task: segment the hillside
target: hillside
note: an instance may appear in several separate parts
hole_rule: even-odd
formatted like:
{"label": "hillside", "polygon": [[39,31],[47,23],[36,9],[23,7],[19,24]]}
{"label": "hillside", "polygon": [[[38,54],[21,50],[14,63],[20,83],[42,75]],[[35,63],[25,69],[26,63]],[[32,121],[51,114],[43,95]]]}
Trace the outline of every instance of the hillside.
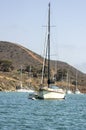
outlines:
{"label": "hillside", "polygon": [[31,64],[29,65],[34,65],[32,64],[37,65],[43,64],[42,63],[42,58],[40,56],[26,48],[20,45],[8,42],[5,42],[1,41],[0,44],[0,59],[5,60],[7,59],[8,60],[12,61],[12,63],[15,69],[21,68],[20,67],[21,65],[25,66]]}
{"label": "hillside", "polygon": [[[4,71],[3,73],[2,68],[2,66],[1,66],[0,67],[0,88],[1,90],[8,89],[15,90],[15,88],[18,83],[20,79],[19,71],[18,71],[21,67],[21,65],[24,70],[25,70],[27,66],[31,66],[34,67],[35,71],[36,72],[40,71],[42,67],[43,58],[39,55],[24,47],[18,44],[14,43],[12,43],[4,41],[0,41],[0,58],[1,64],[2,65],[2,61],[4,61],[10,64],[11,64],[10,70],[8,72]],[[75,67],[69,65],[69,64],[59,61],[51,61],[52,72],[53,71],[54,71],[55,62],[57,62],[57,69],[64,71],[69,72],[71,81],[71,83],[75,81],[76,72],[76,68],[73,68]],[[86,92],[86,87],[85,89],[86,81],[86,75],[78,70],[77,69],[78,77],[78,82],[79,88],[82,92]],[[28,76],[27,72],[24,72],[23,74],[24,76],[23,81],[25,85],[27,84]],[[32,81],[33,86],[35,86],[40,82],[35,76],[35,83],[33,79],[33,83]],[[65,85],[63,86],[66,86],[66,83],[64,83]],[[61,83],[60,81],[59,86]],[[71,89],[73,89],[72,87]],[[65,80],[66,82],[66,79]]]}

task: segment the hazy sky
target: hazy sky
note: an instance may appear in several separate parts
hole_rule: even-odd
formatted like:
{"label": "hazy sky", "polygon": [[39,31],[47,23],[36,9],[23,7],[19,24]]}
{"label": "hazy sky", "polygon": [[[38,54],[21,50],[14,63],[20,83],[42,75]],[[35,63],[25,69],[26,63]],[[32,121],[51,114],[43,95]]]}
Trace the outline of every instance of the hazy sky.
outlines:
{"label": "hazy sky", "polygon": [[51,2],[51,25],[55,25],[55,27],[51,27],[51,48],[55,47],[55,49],[57,52],[57,60],[60,60],[66,62],[71,65],[86,73],[86,0],[36,0],[0,0],[0,40],[14,42],[20,44],[37,53],[41,55],[42,55],[43,51],[44,41],[45,41],[46,27],[42,27],[47,24],[47,19],[48,3]]}

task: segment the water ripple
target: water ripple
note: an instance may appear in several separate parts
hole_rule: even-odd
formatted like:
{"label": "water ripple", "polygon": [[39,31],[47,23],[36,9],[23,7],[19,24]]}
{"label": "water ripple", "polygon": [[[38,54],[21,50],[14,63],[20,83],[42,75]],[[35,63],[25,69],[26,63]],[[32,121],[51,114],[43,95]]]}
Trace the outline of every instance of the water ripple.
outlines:
{"label": "water ripple", "polygon": [[86,95],[73,95],[67,96],[65,100],[59,100],[61,101],[53,100],[29,100],[28,98],[28,94],[26,93],[14,93],[12,92],[8,93],[4,93],[0,92],[0,130],[85,130],[86,128],[86,100]]}

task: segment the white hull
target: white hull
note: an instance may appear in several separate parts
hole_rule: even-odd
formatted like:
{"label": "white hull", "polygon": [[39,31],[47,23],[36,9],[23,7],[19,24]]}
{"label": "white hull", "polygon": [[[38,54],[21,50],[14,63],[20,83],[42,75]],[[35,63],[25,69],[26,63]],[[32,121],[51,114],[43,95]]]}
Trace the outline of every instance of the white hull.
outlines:
{"label": "white hull", "polygon": [[81,93],[78,89],[77,91],[76,89],[75,94],[80,94]]}
{"label": "white hull", "polygon": [[56,90],[49,88],[45,89],[43,89],[39,90],[38,94],[38,98],[41,99],[64,99],[65,97],[65,92],[61,89]]}
{"label": "white hull", "polygon": [[29,92],[27,93],[35,92],[33,90],[25,89],[19,89],[15,91],[18,92]]}
{"label": "white hull", "polygon": [[67,90],[67,94],[72,94],[72,91],[71,90]]}

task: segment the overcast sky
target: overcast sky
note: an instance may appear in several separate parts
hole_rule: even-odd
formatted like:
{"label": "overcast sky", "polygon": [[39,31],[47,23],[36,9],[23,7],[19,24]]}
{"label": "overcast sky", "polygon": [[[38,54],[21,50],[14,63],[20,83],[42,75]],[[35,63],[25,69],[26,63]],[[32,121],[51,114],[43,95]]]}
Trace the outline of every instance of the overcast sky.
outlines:
{"label": "overcast sky", "polygon": [[54,25],[55,27],[51,27],[51,49],[55,47],[55,49],[57,53],[57,60],[60,60],[68,63],[69,64],[86,73],[86,0],[36,0],[0,0],[0,40],[3,41],[8,41],[18,43],[39,54],[42,55],[43,51],[44,44],[46,31],[46,27],[47,23],[48,4],[50,1],[51,5],[51,25],[53,26]]}

